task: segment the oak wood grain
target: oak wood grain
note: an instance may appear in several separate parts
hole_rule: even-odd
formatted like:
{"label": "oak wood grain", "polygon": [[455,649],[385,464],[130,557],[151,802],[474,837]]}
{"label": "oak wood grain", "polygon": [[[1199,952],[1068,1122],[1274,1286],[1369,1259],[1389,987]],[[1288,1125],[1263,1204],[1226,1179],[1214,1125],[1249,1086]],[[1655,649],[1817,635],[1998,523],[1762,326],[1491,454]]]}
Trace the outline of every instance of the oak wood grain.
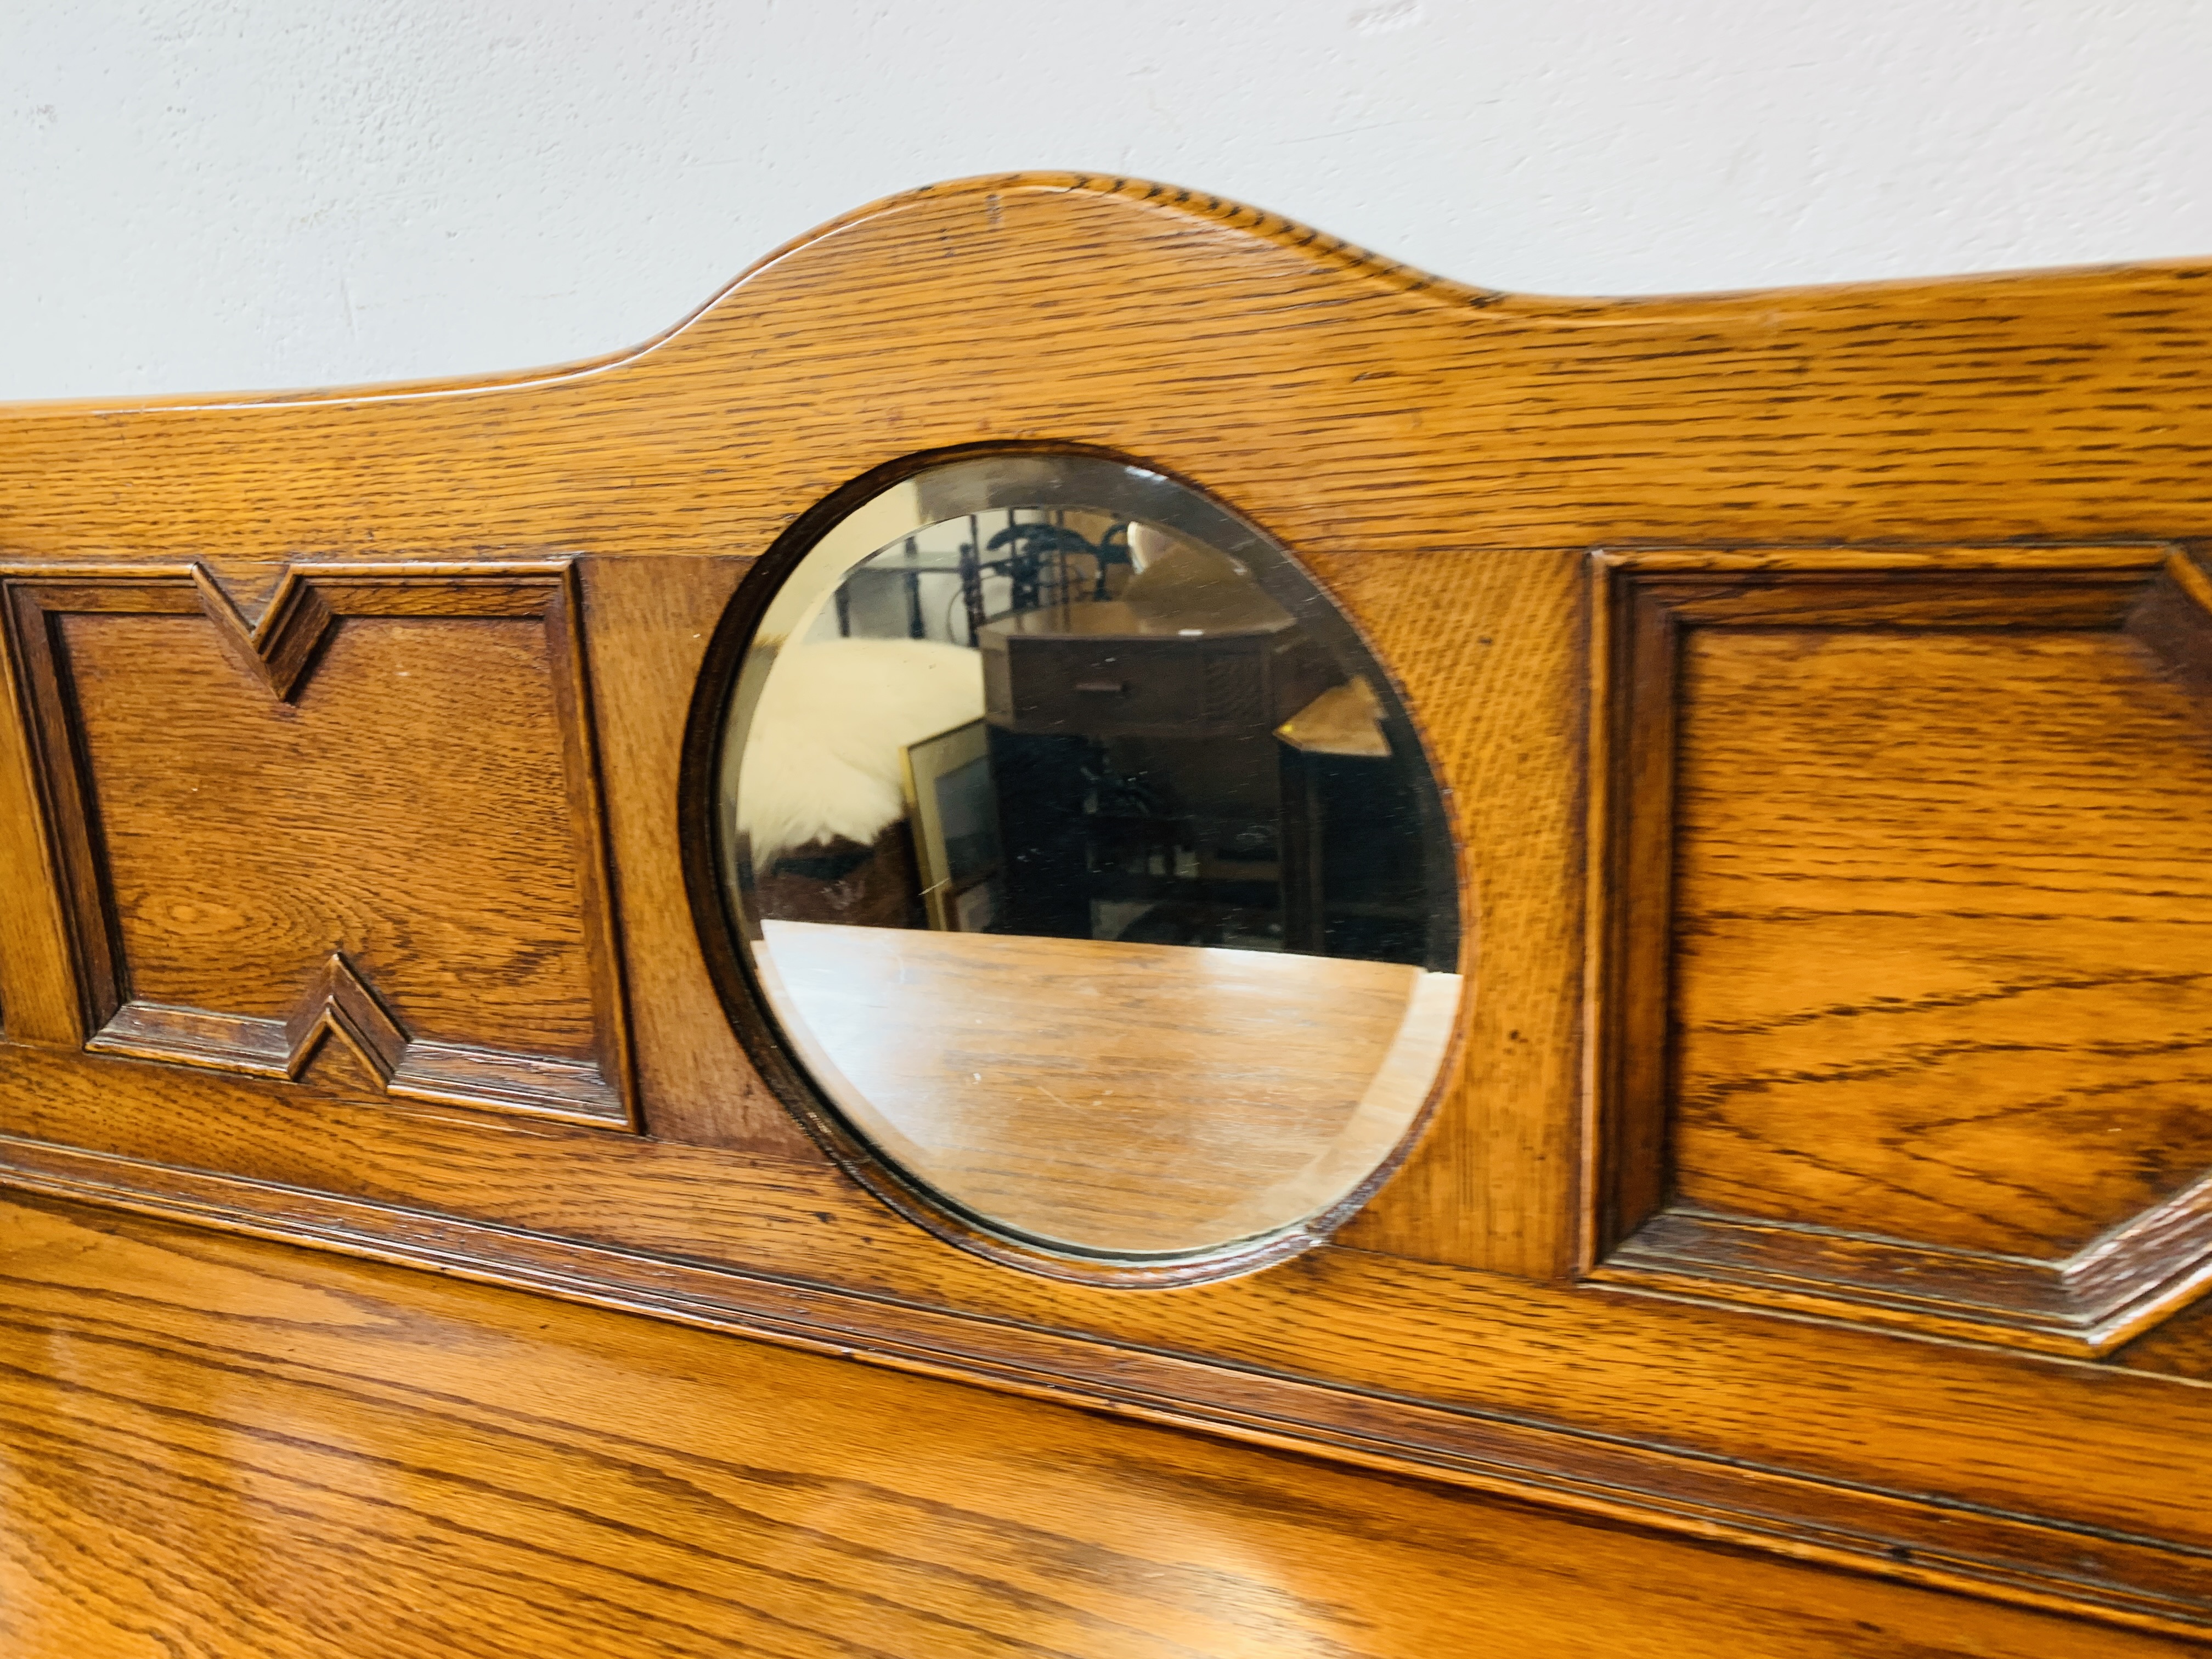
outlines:
{"label": "oak wood grain", "polygon": [[92,1659],[165,1659],[182,1650],[240,1659],[542,1655],[1065,1656],[1076,1659],[1260,1653],[1414,1659],[1507,1641],[1516,1654],[1859,1656],[2137,1656],[2183,1650],[2176,1642],[1590,1525],[1422,1484],[1334,1469],[1169,1431],[398,1271],[73,1209],[11,1203],[0,1209],[0,1443],[9,1447],[9,1527],[0,1535],[0,1632],[14,1652]]}
{"label": "oak wood grain", "polygon": [[[628,1048],[620,969],[613,953],[590,721],[577,672],[571,575],[565,567],[293,567],[251,628],[198,565],[114,573],[3,570],[15,649],[34,700],[42,776],[73,926],[78,996],[98,1048],[198,1065],[292,1074],[311,1056],[335,983],[351,988],[348,1029],[387,1090],[434,1099],[475,1099],[609,1118],[626,1115]],[[361,1042],[364,1018],[386,1030]]]}
{"label": "oak wood grain", "polygon": [[[866,467],[932,445],[1034,436],[1097,442],[1198,478],[1313,562],[1627,538],[2189,533],[2198,509],[2194,426],[2205,405],[2202,270],[2189,264],[1758,295],[1621,303],[1504,297],[1419,276],[1231,203],[1125,180],[1070,177],[976,181],[921,192],[858,214],[776,254],[675,334],[635,354],[533,378],[142,410],[68,405],[27,411],[0,434],[0,467],[27,487],[4,491],[0,545],[95,560],[182,544],[222,545],[243,566],[300,549],[373,547],[389,557],[450,556],[453,549],[757,554],[812,502]],[[1574,1158],[1555,1127],[1486,1121],[1461,1088],[1407,1178],[1459,1200],[1427,1206],[1427,1224],[1376,1222],[1399,1246],[1520,1271],[1564,1271],[1573,1252],[1552,1199]],[[1505,684],[1525,684],[1573,640],[1555,612],[1492,652]],[[1488,730],[1463,696],[1421,711],[1434,730]],[[1571,1003],[1535,1006],[1536,975],[1514,973],[1535,1030],[1574,1018]],[[960,318],[959,374],[937,342],[947,318]],[[1491,833],[1510,859],[1523,826],[1504,812]],[[549,458],[554,484],[503,488]],[[1232,381],[1240,389],[1226,419],[1211,405]],[[1054,317],[1048,342],[1025,319]]]}
{"label": "oak wood grain", "polygon": [[0,629],[0,1030],[9,1042],[52,1043],[72,1047],[84,1041],[90,1027],[78,992],[82,976],[74,954],[68,913],[49,838],[29,716],[23,702],[21,666],[4,626]]}
{"label": "oak wood grain", "polygon": [[2016,1255],[2062,1257],[2212,1170],[2212,1117],[2201,1109],[2212,1068],[2212,712],[2172,684],[2154,656],[2123,634],[2011,629],[1930,634],[1699,629],[1685,654],[1678,803],[1676,1191],[1690,1204]]}
{"label": "oak wood grain", "polygon": [[[1282,219],[1195,192],[1092,175],[1032,175],[937,186],[860,210],[772,254],[692,319],[635,353],[538,376],[119,409],[112,404],[33,406],[10,419],[0,544],[81,556],[195,541],[263,557],[333,548],[505,547],[642,553],[757,551],[801,507],[883,459],[978,437],[1042,436],[1123,449],[1202,480],[1298,550],[1425,551],[1444,533],[1488,545],[1581,545],[1621,539],[2069,537],[2200,532],[2206,333],[2203,265],[2196,262],[1688,298],[1597,301],[1497,295],[1392,265]],[[550,451],[565,456],[556,488],[472,494],[460,481]],[[1249,394],[1229,403],[1208,357],[1233,368]],[[945,319],[958,319],[957,372],[947,373]],[[731,361],[743,363],[743,397],[730,398]]]}
{"label": "oak wood grain", "polygon": [[1378,1195],[1337,1235],[1357,1247],[1538,1277],[1565,1276],[1573,1265],[1585,1078],[1582,1042],[1585,905],[1577,879],[1583,859],[1584,563],[1578,554],[1445,544],[1419,555],[1310,558],[1315,570],[1400,682],[1448,797],[1460,846],[1462,966],[1470,988],[1432,1127]]}
{"label": "oak wood grain", "polygon": [[[15,758],[54,703],[21,649],[0,736],[0,1128],[6,1180],[504,1280],[544,1294],[443,1300],[425,1345],[398,1309],[452,1288],[376,1277],[358,1324],[319,1316],[266,1346],[307,1344],[362,1390],[404,1389],[486,1342],[498,1358],[455,1396],[503,1399],[573,1316],[546,1298],[605,1302],[596,1398],[750,1434],[754,1397],[803,1396],[800,1370],[733,1370],[735,1392],[659,1393],[653,1354],[703,1376],[736,1346],[669,1331],[713,1324],[981,1385],[948,1396],[1070,1511],[1116,1490],[1080,1447],[1124,1431],[1066,1413],[1069,1401],[1114,1407],[1249,1443],[1195,1442],[1212,1490],[1265,1494],[1199,1529],[1243,1561],[1295,1488],[1328,1510],[1236,1602],[1299,1611],[1231,1631],[1193,1597],[1129,1613],[1133,1651],[1451,1651],[1469,1573],[1513,1651],[1698,1651],[1645,1585],[1693,1586],[1715,1651],[2131,1651],[2109,1626],[2202,1635],[2206,1419],[2185,1066],[2144,1054],[2160,1104],[2124,1157],[2107,1158],[2090,1115],[1960,1125],[1954,1170],[1889,1221],[1929,1235],[1814,1264],[1837,1283],[1760,1289],[1747,1269],[1684,1269],[1687,1246],[1632,1282],[1574,1280],[1668,1194],[1664,996],[1644,1012],[1662,1110],[1614,1113],[1589,1055],[1634,977],[1595,973],[1630,912],[1673,918],[1672,851],[1622,884],[1609,849],[1638,778],[1615,775],[1618,618],[1587,580],[1595,544],[1732,604],[1776,577],[1781,608],[1724,628],[1689,722],[1709,849],[1774,797],[1796,718],[1837,752],[1858,726],[1905,721],[1911,742],[1951,742],[1936,707],[1881,703],[1867,672],[1933,684],[1989,731],[1955,739],[1992,800],[2014,703],[2124,738],[2087,771],[2146,841],[2100,848],[2138,900],[2145,962],[2185,934],[2196,770],[2182,707],[2212,684],[2190,543],[2206,535],[2212,288],[2203,264],[1621,303],[1507,296],[1439,282],[1202,196],[1068,175],[925,191],[853,216],[775,255],[649,348],[561,371],[489,380],[246,399],[0,410],[0,554],[84,586],[199,563],[196,615],[94,617],[199,633],[191,651],[108,649],[110,714],[153,689],[317,695],[380,617],[325,633],[292,570],[337,562],[406,568],[428,584],[456,564],[575,570],[583,599],[575,742],[601,741],[561,801],[524,786],[544,836],[595,823],[597,779],[615,854],[599,982],[637,988],[639,1101],[647,1133],[392,1097],[376,1076],[386,1034],[324,1042],[293,1082],[82,1054],[104,1018],[64,918],[73,867],[54,776]],[[1164,468],[1277,538],[1364,631],[1419,727],[1449,792],[1462,889],[1468,999],[1420,1145],[1336,1243],[1244,1277],[1169,1291],[1060,1283],[977,1258],[883,1207],[799,1131],[777,1048],[739,1045],[717,997],[714,915],[691,910],[680,866],[705,822],[684,769],[720,671],[703,639],[747,572],[772,581],[811,514],[875,466],[979,443],[1084,446]],[[475,1427],[448,1435],[405,1406],[356,1416],[310,1547],[272,1553],[268,1455],[299,1398],[264,1378],[270,1353],[114,1401],[96,1449],[45,1413],[92,1374],[70,1349],[26,1386],[0,1473],[37,1518],[7,1608],[33,1607],[33,1640],[73,1656],[155,1600],[246,1652],[464,1650],[484,1629],[557,1651],[957,1650],[904,1622],[904,1568],[883,1559],[736,1596],[731,1626],[677,1613],[705,1559],[647,1516],[567,1533],[552,1620],[512,1595],[552,1574],[532,1553],[599,1477],[565,1465],[502,1487],[514,1464]],[[511,821],[484,826],[507,864],[416,856],[536,757],[544,778],[543,707],[433,708],[380,683],[398,724],[360,752],[442,744],[456,775],[419,784],[450,822],[325,838],[301,872],[331,892],[368,866],[444,895],[422,982],[380,994],[447,1007],[441,974],[506,934],[501,882],[550,883]],[[76,1243],[44,1251],[17,1284],[85,1316],[85,1297],[173,1283],[188,1310],[231,1272],[198,1242],[114,1263],[114,1285],[69,1278]],[[1778,1184],[1711,1152],[1719,1133],[1763,1135],[1769,1163],[1834,1158],[1834,1124],[1707,1115],[1695,1178],[1850,1210],[1849,1185]],[[251,862],[301,858],[290,823],[264,815],[258,842],[181,799],[140,806],[133,857],[190,866],[166,821]],[[1291,1448],[1544,1507],[1462,1534]],[[2077,1060],[2112,1014],[2136,1042],[2158,975],[2054,988]],[[849,1468],[872,1424],[908,1447],[921,1396],[875,1392],[882,1378],[822,1407]],[[1938,641],[1900,668],[1895,639],[1962,630],[1993,641],[2017,692],[2004,703]],[[1628,1519],[1752,1554],[1644,1556],[1559,1515]],[[975,1641],[1083,1653],[1059,1602],[1031,1599]],[[275,1022],[344,939],[296,940],[300,975],[211,1004]],[[2087,933],[2009,933],[1977,946],[1993,984],[1997,956],[2118,948]],[[1697,892],[1808,871],[1735,849],[1690,872]],[[1709,975],[1705,1019],[1776,1023],[1749,978]],[[407,1590],[368,1602],[327,1561],[356,1540]],[[1920,1011],[1927,1043],[1988,1039],[1986,1000]],[[1848,635],[1821,679],[1812,653],[1760,657],[1760,629]],[[437,1571],[501,1611],[465,1628],[425,1607]],[[149,1402],[229,1427],[192,1446],[146,1437]],[[348,761],[317,795],[332,811],[369,797],[374,768]],[[946,1455],[940,1491],[1002,1468],[994,1441]],[[1899,573],[1929,576],[1941,614],[1900,618]],[[1449,1535],[1449,1596],[1401,1551]],[[417,1547],[440,1498],[479,1532]],[[686,1480],[690,1440],[651,1463],[657,1493]],[[299,1271],[317,1300],[355,1271],[331,1257]],[[145,777],[162,718],[124,722]],[[1735,696],[1771,760],[1711,715]],[[2100,1626],[2022,1625],[2023,1607],[2070,1607]],[[574,995],[517,1013],[578,1032]],[[2051,743],[2024,745],[2048,784],[2069,776]],[[1861,839],[1933,890],[1899,840]],[[1896,781],[1897,755],[1864,747],[1854,763]]]}
{"label": "oak wood grain", "polygon": [[[2188,558],[2156,546],[1985,550],[1891,561],[1789,555],[1620,555],[1602,565],[1615,622],[1607,808],[1617,840],[1611,1129],[1615,1236],[1665,1199],[1666,1216],[1614,1255],[1613,1267],[1716,1273],[1771,1297],[1854,1284],[1899,1318],[1913,1310],[2017,1323],[2025,1340],[2075,1340],[2098,1352],[2140,1324],[2143,1299],[2194,1292],[2212,1247],[2212,1142],[2197,1112],[2212,1009],[2201,949],[2212,711],[2182,661],[2212,622],[2183,588],[2198,575]],[[2157,649],[2135,627],[2148,605],[2160,622]]]}
{"label": "oak wood grain", "polygon": [[588,559],[580,567],[586,647],[615,880],[618,884],[641,1115],[649,1132],[672,1139],[805,1158],[813,1153],[804,1131],[761,1079],[726,1018],[704,963],[701,935],[685,900],[677,799],[687,717],[710,637],[750,560],[628,558]]}
{"label": "oak wood grain", "polygon": [[[1936,1524],[1961,1507],[2055,1522],[2070,1565],[2086,1531],[2212,1549],[2212,1494],[2187,1446],[2212,1431],[2212,1394],[2033,1356],[1589,1286],[1555,1287],[1333,1247],[1259,1274],[1160,1295],[1051,1282],[979,1260],[912,1231],[834,1170],[764,1162],[745,1176],[718,1152],[544,1121],[416,1114],[336,1097],[316,1102],[317,1135],[297,1133],[298,1107],[274,1085],[119,1065],[98,1078],[29,1050],[10,1058],[9,1180],[84,1179],[131,1203],[205,1202],[320,1234],[296,1194],[340,1193],[358,1202],[348,1222],[395,1253],[451,1267],[572,1238],[602,1248],[590,1267],[563,1267],[619,1302],[676,1261],[732,1277],[726,1295],[750,1298],[761,1285],[818,1287],[837,1310],[824,1319],[842,1346],[867,1348],[908,1309],[937,1310],[926,1345],[963,1375],[988,1379],[1001,1348],[1036,1330],[1077,1339],[1054,1366],[1065,1394],[1111,1392],[1133,1351],[1179,1357],[1166,1400],[1239,1399],[1255,1376],[1296,1384],[1264,1413],[1287,1433],[1325,1442],[1372,1420],[1382,1398],[1427,1402],[1437,1413],[1386,1437],[1412,1448],[1450,1442],[1443,1425],[1475,1417],[1538,1425],[1545,1456],[1572,1469],[1591,1441],[1680,1456],[1801,1478],[1784,1509],[1812,1516],[1847,1491],[1881,1490]],[[54,1149],[70,1139],[127,1158],[158,1149],[179,1164],[226,1168],[252,1177],[243,1186]],[[1656,1498],[1677,1477],[1613,1472],[1607,1483]],[[486,1224],[449,1250],[434,1246],[445,1216]],[[2172,1564],[2185,1577],[2203,1571],[2192,1554]]]}
{"label": "oak wood grain", "polygon": [[2187,1379],[2199,1383],[2212,1383],[2212,1301],[2200,1300],[2177,1316],[2165,1322],[2116,1352],[2111,1358],[2116,1365]]}

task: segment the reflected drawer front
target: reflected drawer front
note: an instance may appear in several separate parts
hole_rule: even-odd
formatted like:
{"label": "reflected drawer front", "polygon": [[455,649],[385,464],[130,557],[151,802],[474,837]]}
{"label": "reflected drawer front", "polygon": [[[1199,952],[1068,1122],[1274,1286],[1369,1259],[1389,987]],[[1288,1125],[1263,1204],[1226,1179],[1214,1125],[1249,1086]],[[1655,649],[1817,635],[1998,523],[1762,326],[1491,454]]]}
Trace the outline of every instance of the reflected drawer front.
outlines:
{"label": "reflected drawer front", "polygon": [[[1205,735],[1193,722],[1202,718],[1209,681],[1223,669],[1249,676],[1258,673],[1257,658],[1249,651],[1228,653],[1171,641],[1086,639],[1079,637],[1008,640],[1006,706],[992,705],[989,717],[1018,731],[1103,737],[1156,732],[1170,735]],[[1209,667],[1226,653],[1229,661]]]}

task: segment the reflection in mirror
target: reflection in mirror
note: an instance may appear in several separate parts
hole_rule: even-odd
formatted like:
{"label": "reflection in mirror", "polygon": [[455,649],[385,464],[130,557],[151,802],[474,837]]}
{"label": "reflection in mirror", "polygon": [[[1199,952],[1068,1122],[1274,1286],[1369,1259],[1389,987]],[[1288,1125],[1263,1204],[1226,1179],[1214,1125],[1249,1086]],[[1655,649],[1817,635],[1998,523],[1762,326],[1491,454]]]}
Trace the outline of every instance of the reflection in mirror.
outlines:
{"label": "reflection in mirror", "polygon": [[1458,1005],[1456,890],[1440,796],[1395,692],[1348,622],[1279,546],[1198,494],[1148,471],[1089,457],[1000,455],[953,462],[885,489],[823,535],[771,596],[738,673],[726,724],[720,790],[722,868],[758,987],[788,1044],[839,1117],[908,1183],[984,1229],[1060,1253],[1146,1263],[1221,1254],[1334,1216],[1389,1164],[1434,1085]]}

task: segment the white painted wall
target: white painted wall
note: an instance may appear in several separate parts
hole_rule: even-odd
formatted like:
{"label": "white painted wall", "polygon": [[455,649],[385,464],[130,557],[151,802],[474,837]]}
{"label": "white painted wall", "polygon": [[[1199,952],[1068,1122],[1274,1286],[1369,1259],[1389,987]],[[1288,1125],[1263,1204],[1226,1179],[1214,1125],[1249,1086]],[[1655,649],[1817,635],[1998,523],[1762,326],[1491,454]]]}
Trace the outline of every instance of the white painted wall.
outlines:
{"label": "white painted wall", "polygon": [[775,244],[875,197],[936,179],[1029,167],[1104,169],[1194,185],[1284,212],[1425,267],[1483,284],[1563,293],[1686,290],[2212,252],[2212,0],[5,0],[0,6],[0,398],[342,383],[521,367],[599,353],[658,332]]}

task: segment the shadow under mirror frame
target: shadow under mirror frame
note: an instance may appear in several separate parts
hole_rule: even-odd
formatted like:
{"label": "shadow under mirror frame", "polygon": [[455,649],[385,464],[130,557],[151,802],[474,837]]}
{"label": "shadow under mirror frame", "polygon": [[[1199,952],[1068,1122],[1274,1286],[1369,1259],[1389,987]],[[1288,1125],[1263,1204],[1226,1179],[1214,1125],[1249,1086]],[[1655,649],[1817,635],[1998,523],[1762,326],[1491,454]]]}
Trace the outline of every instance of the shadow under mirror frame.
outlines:
{"label": "shadow under mirror frame", "polygon": [[[792,521],[740,582],[707,648],[686,724],[678,805],[684,882],[703,956],[726,1017],[766,1083],[810,1135],[846,1174],[899,1216],[963,1251],[1046,1277],[1107,1287],[1163,1288],[1243,1276],[1317,1247],[1359,1212],[1412,1153],[1433,1121],[1463,1028],[1471,988],[1470,937],[1462,918],[1461,849],[1435,758],[1381,654],[1290,549],[1200,487],[1155,465],[1088,445],[1026,441],[976,443],[919,452],[877,466],[831,492]],[[1246,1239],[1176,1254],[1117,1255],[1039,1240],[977,1213],[905,1170],[850,1121],[811,1073],[777,1017],[746,942],[759,939],[762,924],[737,901],[720,799],[727,739],[747,726],[761,688],[741,684],[748,655],[775,599],[800,564],[839,525],[897,485],[961,464],[998,459],[1009,464],[986,500],[965,500],[959,511],[1098,504],[1097,489],[1069,486],[1065,463],[1079,463],[1078,477],[1096,479],[1108,467],[1121,476],[1117,493],[1146,492],[1131,513],[1184,531],[1232,557],[1265,550],[1247,563],[1262,590],[1322,640],[1332,656],[1374,665],[1382,727],[1417,759],[1428,787],[1419,791],[1425,901],[1433,921],[1423,969],[1464,975],[1450,1031],[1418,1108],[1388,1153],[1350,1189],[1311,1215]],[[1274,564],[1293,564],[1305,586],[1283,582]],[[1194,504],[1203,510],[1204,526],[1188,524]]]}

